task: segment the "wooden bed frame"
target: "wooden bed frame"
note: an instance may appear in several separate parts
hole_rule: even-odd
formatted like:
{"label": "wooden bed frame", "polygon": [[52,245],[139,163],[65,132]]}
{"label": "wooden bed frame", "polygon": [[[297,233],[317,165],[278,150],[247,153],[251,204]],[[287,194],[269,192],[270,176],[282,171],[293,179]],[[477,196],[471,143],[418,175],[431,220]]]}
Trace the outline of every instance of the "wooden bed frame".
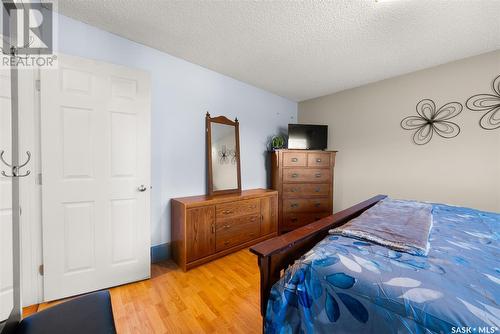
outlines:
{"label": "wooden bed frame", "polygon": [[267,303],[272,286],[278,281],[286,268],[308,251],[316,244],[327,236],[330,229],[344,224],[356,217],[388,196],[384,195],[379,195],[344,210],[290,232],[274,238],[262,242],[250,248],[250,251],[258,256],[258,263],[260,270],[260,301],[261,313],[264,318],[266,313]]}

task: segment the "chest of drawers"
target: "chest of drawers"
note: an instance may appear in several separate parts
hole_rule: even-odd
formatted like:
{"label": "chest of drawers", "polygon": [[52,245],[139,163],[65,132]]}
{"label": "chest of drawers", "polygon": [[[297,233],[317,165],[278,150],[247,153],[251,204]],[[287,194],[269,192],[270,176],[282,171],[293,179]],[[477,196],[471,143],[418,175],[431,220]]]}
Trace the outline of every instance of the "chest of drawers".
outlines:
{"label": "chest of drawers", "polygon": [[294,229],[315,221],[332,214],[333,206],[333,192],[334,170],[336,151],[278,150],[271,153],[272,157],[272,188],[278,191],[279,233],[285,233]]}
{"label": "chest of drawers", "polygon": [[233,194],[213,196],[197,196],[172,199],[172,258],[184,271],[204,263],[277,235],[278,217],[278,194],[275,190],[255,189],[243,191],[238,194]]}

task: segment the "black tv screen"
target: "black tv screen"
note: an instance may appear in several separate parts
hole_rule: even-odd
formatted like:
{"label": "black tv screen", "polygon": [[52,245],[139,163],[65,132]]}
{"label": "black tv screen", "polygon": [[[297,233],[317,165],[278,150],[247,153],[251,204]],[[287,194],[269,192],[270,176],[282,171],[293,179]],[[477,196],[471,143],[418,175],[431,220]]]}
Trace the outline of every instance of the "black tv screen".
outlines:
{"label": "black tv screen", "polygon": [[293,149],[326,150],[328,143],[328,125],[318,125],[296,124],[289,124],[288,127],[288,149]]}

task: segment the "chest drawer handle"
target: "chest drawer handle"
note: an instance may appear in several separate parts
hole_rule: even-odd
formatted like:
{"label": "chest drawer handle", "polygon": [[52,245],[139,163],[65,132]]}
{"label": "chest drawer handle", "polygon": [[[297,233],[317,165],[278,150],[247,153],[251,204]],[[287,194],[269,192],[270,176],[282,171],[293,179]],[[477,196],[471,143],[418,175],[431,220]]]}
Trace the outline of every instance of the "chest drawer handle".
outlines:
{"label": "chest drawer handle", "polygon": [[292,208],[296,208],[300,206],[299,205],[298,203],[292,203],[291,206]]}
{"label": "chest drawer handle", "polygon": [[317,158],[316,161],[318,163],[319,163],[323,160],[321,158]]}
{"label": "chest drawer handle", "polygon": [[231,226],[228,224],[227,224],[222,227],[225,229],[229,229]]}
{"label": "chest drawer handle", "polygon": [[292,158],[291,161],[294,162],[298,162],[298,158]]}
{"label": "chest drawer handle", "polygon": [[321,187],[320,189],[319,187],[315,189],[315,192],[320,192],[321,191]]}
{"label": "chest drawer handle", "polygon": [[299,191],[298,188],[293,188],[292,187],[291,192],[298,192]]}
{"label": "chest drawer handle", "polygon": [[321,177],[321,173],[316,173],[315,176],[316,178],[320,178]]}
{"label": "chest drawer handle", "polygon": [[321,203],[316,203],[313,205],[317,208],[321,207]]}
{"label": "chest drawer handle", "polygon": [[298,173],[294,173],[290,176],[292,176],[292,178],[296,178],[300,175]]}
{"label": "chest drawer handle", "polygon": [[230,243],[230,241],[226,241],[225,240],[224,245],[229,245]]}
{"label": "chest drawer handle", "polygon": [[254,217],[253,216],[250,220],[251,222],[255,222],[256,218]]}
{"label": "chest drawer handle", "polygon": [[229,210],[224,210],[223,213],[224,214],[226,215],[231,214],[234,212]]}

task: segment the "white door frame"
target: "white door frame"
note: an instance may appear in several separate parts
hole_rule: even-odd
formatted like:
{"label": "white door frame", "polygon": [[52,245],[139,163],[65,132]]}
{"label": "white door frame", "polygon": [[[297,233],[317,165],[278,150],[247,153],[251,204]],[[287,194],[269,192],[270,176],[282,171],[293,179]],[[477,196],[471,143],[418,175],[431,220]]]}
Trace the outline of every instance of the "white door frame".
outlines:
{"label": "white door frame", "polygon": [[[25,151],[31,152],[31,159],[28,165],[22,169],[21,174],[28,170],[32,173],[28,176],[18,179],[19,187],[21,214],[20,218],[21,236],[21,286],[23,307],[40,302],[42,298],[41,284],[43,279],[38,273],[38,267],[41,263],[41,216],[36,204],[40,202],[39,188],[34,184],[38,170],[39,151],[36,147],[37,140],[36,127],[37,99],[36,101],[35,81],[36,69],[23,69],[18,71],[19,84],[18,97],[18,117],[19,121],[18,134],[19,160],[24,161],[26,158]],[[8,172],[3,163],[0,169]]]}
{"label": "white door frame", "polygon": [[40,113],[39,102],[40,97],[37,89],[39,73],[39,69],[21,70],[22,82],[20,86],[20,94],[24,97],[20,103],[20,148],[24,151],[31,151],[30,175],[22,180],[20,184],[21,203],[22,213],[21,218],[22,236],[22,274],[23,306],[27,306],[41,302],[43,295],[42,286],[43,278],[39,270],[42,263],[42,252],[41,187],[39,183],[40,167],[40,128],[39,117]]}

